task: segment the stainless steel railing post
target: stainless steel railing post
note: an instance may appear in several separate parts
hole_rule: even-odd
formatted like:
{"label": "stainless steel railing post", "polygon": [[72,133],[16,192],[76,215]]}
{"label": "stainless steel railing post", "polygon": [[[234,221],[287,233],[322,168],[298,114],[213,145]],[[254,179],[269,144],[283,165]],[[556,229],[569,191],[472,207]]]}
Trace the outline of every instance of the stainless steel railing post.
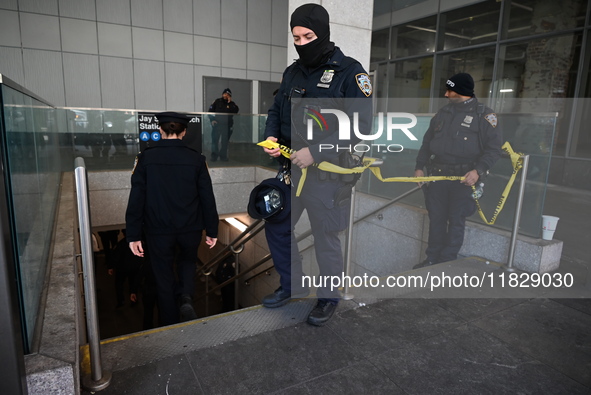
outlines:
{"label": "stainless steel railing post", "polygon": [[[344,256],[344,278],[350,278],[351,266],[351,250],[353,230],[354,223],[355,203],[355,199],[356,195],[355,186],[353,186],[351,192],[351,204],[349,216],[349,225],[346,231],[346,238]],[[348,300],[353,299],[354,295],[350,293],[349,286],[349,282],[345,280],[343,290],[343,299]]]}
{"label": "stainless steel railing post", "polygon": [[507,265],[504,269],[510,272],[515,272],[516,270],[513,266],[514,257],[515,253],[517,238],[518,233],[523,202],[528,168],[529,159],[529,155],[523,155],[523,162],[521,172],[520,183],[517,200],[511,236],[508,256]]}
{"label": "stainless steel railing post", "polygon": [[[343,286],[343,300],[349,300],[355,296],[349,292],[349,283],[346,279],[351,278],[351,257],[352,253],[351,251],[354,221],[356,190],[354,184],[351,191],[351,202],[349,216],[349,225],[346,231],[346,238],[344,254],[344,276],[345,280]],[[371,165],[371,167],[378,167],[383,164],[383,160],[377,158]]]}
{"label": "stainless steel railing post", "polygon": [[91,232],[90,214],[88,196],[87,175],[83,158],[75,158],[75,175],[79,226],[83,272],[85,303],[87,333],[88,339],[90,359],[91,375],[83,378],[82,383],[83,387],[90,391],[98,391],[107,387],[110,383],[111,377],[111,373],[103,370],[101,361],[98,319],[96,300],[94,269],[94,259]]}

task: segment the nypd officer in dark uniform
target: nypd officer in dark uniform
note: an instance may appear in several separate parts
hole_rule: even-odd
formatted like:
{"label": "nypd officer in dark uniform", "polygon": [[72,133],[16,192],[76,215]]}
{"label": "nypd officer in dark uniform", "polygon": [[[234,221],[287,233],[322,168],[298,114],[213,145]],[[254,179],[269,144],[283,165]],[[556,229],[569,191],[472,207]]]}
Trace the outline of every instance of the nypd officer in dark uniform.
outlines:
{"label": "nypd officer in dark uniform", "polygon": [[502,134],[494,111],[480,103],[474,95],[474,80],[468,73],[458,73],[447,80],[445,97],[449,99],[449,103],[438,111],[431,121],[424,138],[416,160],[415,177],[423,177],[425,167],[430,176],[462,176],[466,178],[460,182],[450,180],[431,182],[423,186],[430,223],[426,260],[415,266],[416,268],[456,259],[463,243],[466,217],[474,214],[476,207],[471,187],[484,178],[501,155]]}
{"label": "nypd officer in dark uniform", "polygon": [[[359,62],[347,56],[330,41],[329,16],[327,10],[317,4],[305,4],[296,9],[291,16],[290,25],[299,59],[284,71],[282,82],[273,104],[269,110],[265,133],[266,138],[297,150],[288,160],[280,156],[279,150],[265,148],[265,152],[283,162],[284,173],[288,173],[291,167],[292,194],[301,179],[302,169],[307,168],[307,176],[300,196],[291,198],[291,217],[281,221],[268,221],[266,225],[266,236],[275,267],[280,276],[280,287],[262,300],[265,307],[280,307],[291,299],[308,295],[308,289],[302,286],[302,265],[293,229],[305,208],[310,220],[316,256],[321,276],[343,276],[343,260],[338,233],[347,227],[351,187],[339,175],[322,171],[311,165],[325,161],[341,165],[344,152],[342,147],[358,142],[355,138],[340,142],[336,117],[325,116],[329,126],[321,130],[315,124],[312,138],[308,133],[304,119],[306,108],[319,114],[325,98],[333,101],[330,105],[337,106],[339,101],[345,106],[346,113],[353,121],[353,109],[359,113],[359,130],[368,135],[371,122],[371,84],[368,76]],[[338,290],[320,286],[318,290],[318,303],[306,319],[309,324],[320,326],[330,319],[340,299]],[[340,99],[362,98],[361,103],[357,107]],[[313,110],[305,104],[316,99],[320,105]],[[322,149],[322,143],[335,145],[335,149]],[[337,143],[342,149],[336,150]]]}
{"label": "nypd officer in dark uniform", "polygon": [[212,127],[212,133],[211,160],[215,162],[218,158],[222,161],[228,161],[228,147],[230,138],[233,131],[233,114],[239,113],[239,108],[233,100],[232,102],[232,94],[231,89],[227,88],[223,90],[222,97],[215,100],[210,106],[208,111],[214,113],[220,113],[225,115],[209,115]]}
{"label": "nypd officer in dark uniform", "polygon": [[[126,215],[126,237],[133,254],[144,257],[143,231],[157,285],[157,293],[160,322],[162,326],[196,318],[192,303],[192,298],[195,288],[195,275],[198,252],[203,230],[206,232],[206,243],[211,248],[216,244],[219,220],[211,180],[204,157],[198,152],[185,145],[182,139],[185,135],[189,117],[171,111],[156,114],[160,126],[161,140],[137,156],[131,179],[131,190]],[[176,253],[176,271],[174,266]]]}

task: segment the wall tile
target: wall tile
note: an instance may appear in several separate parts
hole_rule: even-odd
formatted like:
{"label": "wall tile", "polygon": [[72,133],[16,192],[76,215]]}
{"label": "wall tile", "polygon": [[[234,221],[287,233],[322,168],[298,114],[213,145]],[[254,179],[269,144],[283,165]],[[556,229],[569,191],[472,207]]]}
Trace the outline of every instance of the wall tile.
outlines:
{"label": "wall tile", "polygon": [[66,106],[77,107],[86,107],[101,108],[100,86],[98,56],[90,55],[63,53],[64,79],[64,83],[66,95]]}
{"label": "wall tile", "polygon": [[[23,60],[25,79],[25,87],[50,103],[57,106],[65,106],[65,99],[63,69],[61,53],[52,51],[33,50],[23,49]],[[44,64],[42,68],[36,66],[40,64]]]}
{"label": "wall tile", "polygon": [[169,32],[164,32],[164,46],[165,60],[168,62],[173,62],[193,64],[193,35]]}
{"label": "wall tile", "polygon": [[293,60],[287,61],[287,49],[284,47],[271,46],[271,71],[282,74],[285,69],[293,62]]}
{"label": "wall tile", "polygon": [[165,111],[164,63],[154,61],[134,60],[134,81],[136,104],[136,109],[155,111]]}
{"label": "wall tile", "polygon": [[221,41],[219,38],[215,38],[199,36],[194,36],[194,62],[195,64],[211,66],[221,66]]}
{"label": "wall tile", "polygon": [[241,42],[230,40],[222,40],[222,68],[235,68],[246,69],[246,47],[243,42]]}
{"label": "wall tile", "polygon": [[156,29],[163,29],[163,7],[162,0],[131,0],[131,20],[132,26],[137,26]]}
{"label": "wall tile", "polygon": [[289,34],[290,30],[289,24],[288,1],[273,1],[272,6],[271,31],[271,44],[281,46],[286,46],[287,43],[291,43],[291,41],[287,41],[290,36]]}
{"label": "wall tile", "polygon": [[66,18],[60,18],[60,23],[62,46],[62,50],[66,52],[71,52],[93,54],[98,54],[98,46],[96,22],[87,21],[83,20]]}
{"label": "wall tile", "polygon": [[55,15],[56,17],[58,14],[58,0],[19,0],[19,10],[22,12],[31,12],[41,14]]}
{"label": "wall tile", "polygon": [[129,1],[113,0],[98,0],[96,3],[97,21],[111,23],[130,25],[131,12],[130,3]]}
{"label": "wall tile", "polygon": [[222,38],[246,41],[246,18],[243,17],[246,13],[246,2],[242,0],[221,0],[221,24],[223,27],[221,31],[221,36]]}
{"label": "wall tile", "polygon": [[78,18],[83,19],[96,20],[96,11],[95,0],[59,0],[59,8],[60,16],[65,17]]}
{"label": "wall tile", "polygon": [[166,110],[185,112],[193,112],[195,107],[195,92],[192,88],[194,85],[194,71],[192,65],[169,63],[165,63],[166,85]]}
{"label": "wall tile", "polygon": [[167,31],[186,33],[193,34],[193,21],[192,17],[193,13],[193,0],[166,0],[163,15],[164,30]]}
{"label": "wall tile", "polygon": [[21,26],[22,44],[24,48],[42,49],[59,51],[61,49],[60,38],[59,18],[57,17],[33,14],[25,13],[20,12],[20,16]]}
{"label": "wall tile", "polygon": [[246,70],[242,69],[223,68],[221,69],[222,73],[222,77],[227,78],[247,79],[246,78]]}
{"label": "wall tile", "polygon": [[255,71],[247,70],[247,76],[246,78],[250,80],[263,81],[271,81],[270,73],[269,72]]}
{"label": "wall tile", "polygon": [[19,22],[19,16],[18,12],[9,11],[5,10],[0,10],[0,24],[1,28],[0,41],[0,45],[7,46],[11,46],[20,47],[21,45],[20,27]]}
{"label": "wall tile", "polygon": [[10,10],[18,10],[18,0],[1,0],[0,3],[0,8]]}
{"label": "wall tile", "polygon": [[9,78],[20,85],[25,86],[24,72],[23,65],[23,56],[20,48],[4,47],[0,47],[0,52],[3,56],[0,56],[0,72],[5,76]]}
{"label": "wall tile", "polygon": [[247,43],[247,70],[270,71],[271,65],[271,48],[269,45],[265,45],[252,43]]}
{"label": "wall tile", "polygon": [[272,19],[272,0],[248,0],[247,5],[247,41],[266,44],[270,44],[272,39],[271,32],[271,24],[269,23]]}
{"label": "wall tile", "polygon": [[194,0],[193,12],[194,28],[193,30],[194,34],[198,35],[214,37],[220,37],[221,33],[221,21],[220,0],[206,1]]}
{"label": "wall tile", "polygon": [[102,103],[101,107],[105,108],[126,109],[131,109],[135,108],[133,68],[133,60],[120,58],[101,56],[99,62],[101,79],[100,83]]}
{"label": "wall tile", "polygon": [[101,55],[105,55],[127,57],[132,57],[132,48],[131,27],[112,24],[102,23],[98,22],[98,42],[99,52]]}
{"label": "wall tile", "polygon": [[133,58],[138,59],[157,60],[164,61],[164,44],[163,31],[159,30],[146,29],[142,28],[132,27]]}

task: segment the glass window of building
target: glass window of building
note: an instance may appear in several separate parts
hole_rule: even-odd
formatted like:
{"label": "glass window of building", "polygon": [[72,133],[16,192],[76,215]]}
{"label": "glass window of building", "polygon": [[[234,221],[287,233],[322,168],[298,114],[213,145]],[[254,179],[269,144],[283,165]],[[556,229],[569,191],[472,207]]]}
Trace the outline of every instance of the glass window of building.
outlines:
{"label": "glass window of building", "polygon": [[432,16],[401,25],[392,28],[392,53],[397,58],[423,54],[428,53],[433,53],[435,50],[435,44],[437,21],[436,15]]}
{"label": "glass window of building", "polygon": [[433,56],[416,59],[395,62],[390,64],[388,75],[389,77],[388,98],[404,98],[404,102],[393,100],[388,100],[388,111],[429,112],[430,95],[432,78],[433,60]]}
{"label": "glass window of building", "polygon": [[585,22],[585,18],[588,0],[564,0],[560,1],[552,0],[521,0],[518,2],[507,2],[509,9],[508,31],[503,33],[504,38],[511,38],[551,32],[557,32],[583,26]]}
{"label": "glass window of building", "polygon": [[457,73],[464,72],[471,74],[475,83],[475,95],[479,98],[487,98],[491,96],[493,76],[493,72],[495,60],[495,46],[486,47],[442,55],[437,58],[438,83],[435,88],[435,94],[439,88],[439,97],[443,97],[445,90],[445,83],[449,77]]}
{"label": "glass window of building", "polygon": [[389,50],[389,41],[390,29],[386,28],[372,33],[371,48],[370,62],[378,62],[390,59]]}
{"label": "glass window of building", "polygon": [[500,12],[501,2],[494,0],[486,0],[470,6],[442,13],[440,23],[439,29],[441,36],[438,44],[439,50],[445,50],[492,42],[496,42],[500,18]]}
{"label": "glass window of building", "polygon": [[[498,88],[503,98],[565,99],[574,97],[582,34],[578,33],[557,36],[540,38],[501,46],[499,59]],[[554,155],[564,155],[566,147],[572,109],[572,100],[544,100],[544,108],[540,108],[539,102],[532,108],[528,108],[530,101],[504,101],[502,107],[496,110],[502,112],[555,112],[560,115],[556,127],[554,145]],[[514,108],[507,103],[519,104],[519,108]]]}
{"label": "glass window of building", "polygon": [[501,47],[499,58],[499,82],[503,81],[503,88],[512,90],[512,96],[518,98],[557,98],[574,97],[574,81],[578,64],[582,34],[568,34],[552,37],[548,37],[503,45]]}

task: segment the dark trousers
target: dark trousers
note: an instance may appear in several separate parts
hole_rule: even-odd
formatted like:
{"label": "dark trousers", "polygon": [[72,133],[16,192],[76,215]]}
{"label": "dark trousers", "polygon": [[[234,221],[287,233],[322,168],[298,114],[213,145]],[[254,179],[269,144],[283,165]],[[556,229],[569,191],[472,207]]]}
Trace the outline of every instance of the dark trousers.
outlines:
{"label": "dark trousers", "polygon": [[[348,224],[349,205],[328,207],[326,202],[332,202],[332,198],[339,184],[334,183],[334,188],[325,188],[329,184],[323,185],[324,192],[330,194],[325,200],[311,194],[304,193],[299,198],[292,197],[291,217],[280,223],[274,223],[268,222],[265,226],[267,239],[275,267],[280,277],[280,283],[283,288],[295,293],[302,288],[302,278],[303,274],[301,257],[295,240],[293,228],[300,218],[305,208],[310,220],[316,258],[319,268],[319,274],[321,278],[328,278],[334,276],[341,278],[343,271],[343,258],[339,233],[346,228]],[[326,300],[336,304],[341,299],[338,289],[331,290],[329,286],[318,288],[317,295],[320,300]]]}
{"label": "dark trousers", "polygon": [[125,268],[117,268],[115,271],[115,286],[117,302],[118,305],[124,304],[126,300],[124,293],[125,282],[127,279],[130,290],[132,285],[136,281],[136,277],[138,274],[138,269],[131,267],[127,267]]}
{"label": "dark trousers", "polygon": [[230,135],[230,126],[223,124],[222,125],[218,124],[219,125],[212,126],[212,145],[211,149],[212,155],[212,159],[217,159],[218,157],[222,160],[228,160],[228,147]]}
{"label": "dark trousers", "polygon": [[430,220],[428,246],[426,250],[427,259],[434,263],[444,262],[457,259],[458,254],[463,244],[466,218],[475,213],[476,205],[472,197],[472,188],[457,181],[436,181],[424,186],[426,206]]}
{"label": "dark trousers", "polygon": [[[183,294],[189,294],[192,298],[195,291],[195,282],[196,264],[198,257],[198,249],[201,239],[201,232],[189,232],[180,234],[148,235],[147,242],[153,272],[156,282],[160,323],[162,326],[174,324],[179,322],[179,309],[176,298]],[[175,253],[176,255],[176,272],[175,269]]]}

